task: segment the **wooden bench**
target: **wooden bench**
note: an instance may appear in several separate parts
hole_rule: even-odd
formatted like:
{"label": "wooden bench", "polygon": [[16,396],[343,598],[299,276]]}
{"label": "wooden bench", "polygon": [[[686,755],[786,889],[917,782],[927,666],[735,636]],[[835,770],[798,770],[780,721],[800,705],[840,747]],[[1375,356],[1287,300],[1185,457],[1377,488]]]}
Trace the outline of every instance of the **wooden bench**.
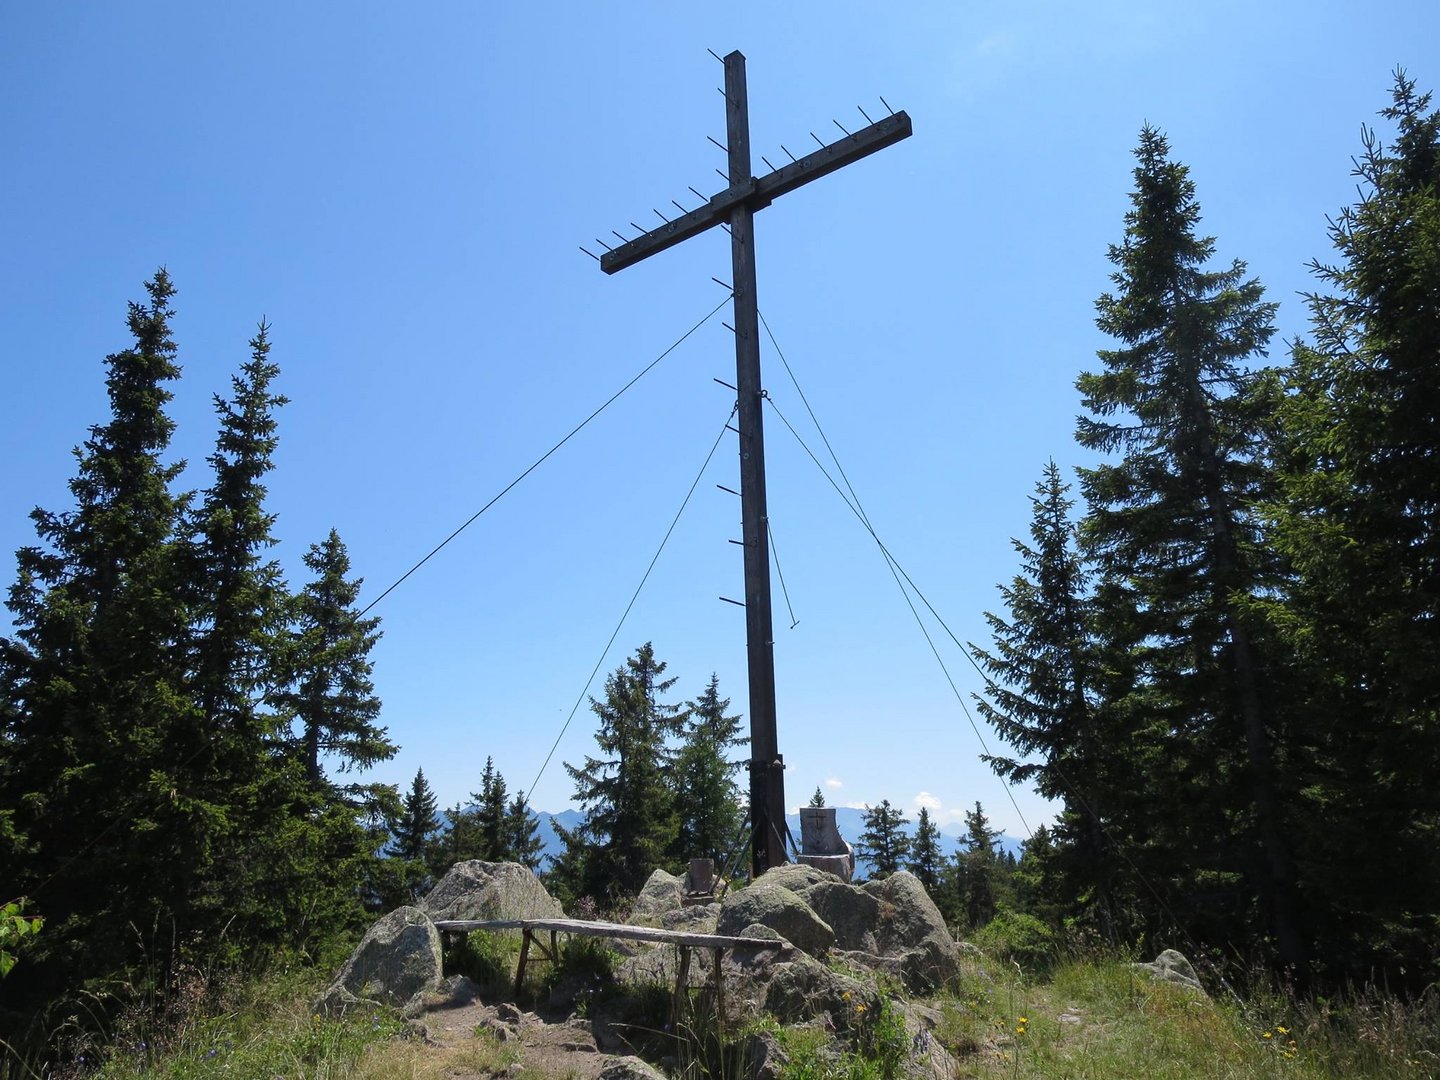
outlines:
{"label": "wooden bench", "polygon": [[[781,948],[784,942],[773,939],[736,937],[643,927],[607,922],[564,919],[520,919],[516,920],[437,920],[434,925],[443,933],[467,933],[474,930],[521,930],[523,935],[515,983],[516,998],[518,1002],[532,945],[553,964],[558,963],[557,935],[561,933],[675,945],[679,952],[679,969],[671,1013],[672,1026],[679,1021],[688,983],[691,948],[710,949],[713,953],[713,988],[718,1018],[724,1023],[723,977],[721,968],[724,950],[772,950]],[[549,933],[549,948],[536,938],[537,931]]]}

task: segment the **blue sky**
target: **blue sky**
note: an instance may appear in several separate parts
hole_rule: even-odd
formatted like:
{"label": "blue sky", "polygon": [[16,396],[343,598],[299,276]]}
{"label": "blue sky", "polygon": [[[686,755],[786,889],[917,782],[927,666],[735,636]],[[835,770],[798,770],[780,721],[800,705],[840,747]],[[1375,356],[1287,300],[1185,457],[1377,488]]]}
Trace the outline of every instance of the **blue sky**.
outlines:
{"label": "blue sky", "polygon": [[[722,69],[706,52],[747,54],[753,149],[773,161],[891,104],[913,116],[913,138],[783,198],[757,217],[760,306],[880,535],[961,640],[987,641],[982,615],[1016,567],[1009,539],[1027,529],[1030,491],[1048,457],[1073,467],[1074,376],[1094,363],[1093,301],[1108,285],[1107,245],[1120,239],[1137,131],[1147,121],[1162,128],[1191,170],[1220,259],[1244,258],[1280,305],[1280,336],[1303,334],[1307,260],[1327,257],[1326,218],[1355,196],[1349,163],[1401,64],[1426,88],[1439,84],[1440,5],[1418,2],[1330,3],[739,3],[723,8],[669,4],[151,2],[0,5],[1,199],[0,550],[32,542],[29,509],[67,507],[72,449],[105,414],[102,358],[126,345],[125,305],[162,263],[178,283],[176,331],[185,372],[172,411],[196,487],[215,432],[209,396],[225,390],[259,318],[269,318],[286,407],[271,494],[283,562],[298,581],[303,550],[336,526],[373,598],[721,300],[730,269],[726,236],[717,230],[609,278],[579,249],[722,184]],[[729,411],[734,347],[718,316],[377,607],[386,635],[374,655],[385,723],[403,751],[376,776],[404,785],[421,765],[446,804],[476,789],[488,754],[513,787],[530,787]],[[775,595],[779,734],[792,806],[823,785],[833,803],[891,803],[951,818],[978,799],[1012,836],[1026,831],[872,542],[775,416],[767,417],[771,530],[798,626]],[[590,689],[647,639],[691,698],[715,671],[738,712],[746,709],[743,612],[716,598],[741,595],[737,503],[713,485],[736,486],[735,442],[727,436]],[[593,718],[583,704],[533,791],[537,808],[562,809],[573,789],[560,764],[592,750]],[[783,366],[766,350],[766,385],[780,410],[816,444]],[[935,639],[963,697],[979,688],[974,672],[942,634]],[[1031,792],[1013,793],[1031,828],[1050,812]]]}

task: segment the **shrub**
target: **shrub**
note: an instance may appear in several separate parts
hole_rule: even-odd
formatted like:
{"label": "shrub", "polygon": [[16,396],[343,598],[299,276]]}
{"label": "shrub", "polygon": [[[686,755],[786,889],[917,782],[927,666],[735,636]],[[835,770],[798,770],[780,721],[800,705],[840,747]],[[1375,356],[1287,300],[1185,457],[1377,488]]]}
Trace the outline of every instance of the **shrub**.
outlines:
{"label": "shrub", "polygon": [[1035,917],[1026,913],[1003,910],[972,937],[975,944],[995,956],[1018,963],[1023,968],[1031,972],[1047,970],[1055,961],[1058,939],[1053,929]]}

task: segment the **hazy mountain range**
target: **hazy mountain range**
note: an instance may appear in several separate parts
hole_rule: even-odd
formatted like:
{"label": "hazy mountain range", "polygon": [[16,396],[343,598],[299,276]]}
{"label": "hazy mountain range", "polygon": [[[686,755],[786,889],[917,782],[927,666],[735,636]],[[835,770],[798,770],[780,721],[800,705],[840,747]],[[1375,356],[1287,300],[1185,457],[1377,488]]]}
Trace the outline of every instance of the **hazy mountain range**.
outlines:
{"label": "hazy mountain range", "polygon": [[[558,813],[535,811],[539,823],[538,834],[544,845],[543,852],[546,857],[558,856],[564,848],[555,827],[556,823],[568,830],[576,829],[583,819],[582,811],[569,809]],[[864,809],[837,806],[836,811],[837,828],[843,838],[853,846],[857,844],[859,836],[864,830]],[[958,823],[940,826],[942,853],[948,857],[960,849],[960,840],[964,833],[963,825]],[[999,847],[1019,857],[1023,841],[1002,834],[997,841]],[[791,814],[786,819],[797,845],[800,839],[799,814]],[[869,868],[863,860],[857,860],[857,877],[868,876]],[[915,833],[916,825],[913,816],[903,829],[911,835]]]}

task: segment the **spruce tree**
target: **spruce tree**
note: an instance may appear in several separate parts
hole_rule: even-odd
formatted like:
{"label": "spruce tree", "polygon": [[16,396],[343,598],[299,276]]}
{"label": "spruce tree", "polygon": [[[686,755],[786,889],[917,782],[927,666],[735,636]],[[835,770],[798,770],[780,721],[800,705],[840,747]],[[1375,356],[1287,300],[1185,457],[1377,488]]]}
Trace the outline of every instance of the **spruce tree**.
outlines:
{"label": "spruce tree", "polygon": [[524,791],[518,791],[509,805],[505,819],[507,854],[508,859],[526,866],[533,870],[538,869],[542,858],[543,844],[538,832],[538,820],[529,808]]}
{"label": "spruce tree", "polygon": [[1311,264],[1321,289],[1309,297],[1313,340],[1297,345],[1283,413],[1284,492],[1273,504],[1275,545],[1293,561],[1298,579],[1288,594],[1266,605],[1288,648],[1303,666],[1304,724],[1299,734],[1308,766],[1296,827],[1306,846],[1314,923],[1335,977],[1381,972],[1396,985],[1429,961],[1440,941],[1428,914],[1440,885],[1440,861],[1432,838],[1440,825],[1440,739],[1440,529],[1440,412],[1435,406],[1440,367],[1440,113],[1401,71],[1383,117],[1393,130],[1389,142],[1365,128],[1355,168],[1361,197],[1330,221],[1336,261]]}
{"label": "spruce tree", "polygon": [[902,829],[908,823],[901,812],[890,804],[887,798],[874,808],[867,808],[864,818],[864,830],[859,839],[858,855],[872,865],[874,879],[883,878],[900,870],[910,850],[910,838]]}
{"label": "spruce tree", "polygon": [[376,906],[389,910],[399,905],[411,903],[431,887],[434,879],[429,866],[429,856],[433,839],[439,828],[438,803],[422,769],[418,770],[408,790],[400,799],[389,817],[379,856],[369,864],[371,889]]}
{"label": "spruce tree", "polygon": [[232,398],[215,397],[214,404],[221,423],[216,448],[209,460],[214,477],[189,528],[187,578],[193,602],[203,616],[193,628],[193,690],[208,728],[250,733],[256,742],[273,740],[275,721],[263,714],[261,703],[275,681],[274,661],[285,626],[287,593],[278,563],[264,558],[276,542],[272,532],[276,517],[265,509],[265,478],[273,467],[273,455],[278,444],[275,410],[288,402],[270,388],[280,369],[269,357],[268,328],[263,322],[251,343],[251,358],[232,379]]}
{"label": "spruce tree", "polygon": [[1061,927],[1067,915],[1076,908],[1074,895],[1065,891],[1061,874],[1052,867],[1057,854],[1051,831],[1042,824],[1025,843],[1015,877],[1017,907],[1056,928]]}
{"label": "spruce tree", "polygon": [[595,736],[602,758],[586,757],[583,766],[565,765],[576,786],[575,798],[587,815],[577,834],[584,846],[581,893],[611,904],[636,893],[655,868],[675,865],[669,857],[679,828],[671,782],[668,740],[678,732],[680,707],[663,703],[660,697],[672,687],[675,679],[662,680],[666,665],[656,659],[650,642],[607,678],[604,702],[591,699],[591,706],[600,722]]}
{"label": "spruce tree", "polygon": [[744,762],[727,759],[728,748],[748,744],[748,737],[741,735],[741,716],[725,714],[731,701],[719,697],[718,677],[714,673],[699,699],[688,702],[683,715],[683,736],[674,763],[674,787],[679,826],[673,854],[682,862],[695,857],[710,857],[720,866],[738,839],[744,813],[741,807],[741,792],[734,775]]}
{"label": "spruce tree", "polygon": [[337,772],[364,770],[393,756],[397,749],[377,722],[382,704],[374,692],[370,652],[380,636],[378,618],[361,618],[355,608],[362,580],[349,578],[350,563],[346,547],[333,528],[324,542],[312,545],[303,560],[314,576],[295,601],[295,627],[288,649],[288,686],[276,696],[295,727],[293,747],[310,783],[318,789],[327,783],[321,759],[333,758]]}
{"label": "spruce tree", "polygon": [[164,461],[174,425],[164,410],[180,372],[169,327],[174,287],[163,269],[147,283],[148,301],[130,305],[128,322],[134,345],[106,358],[110,417],[76,450],[77,472],[70,484],[74,510],[32,512],[39,543],[17,552],[18,576],[8,595],[16,636],[0,643],[0,674],[5,696],[0,802],[7,812],[3,858],[9,892],[26,895],[48,923],[30,963],[4,983],[4,992],[34,1004],[87,978],[111,974],[136,956],[134,926],[172,919],[187,934],[196,929],[193,903],[211,869],[207,853],[214,830],[225,827],[226,807],[211,802],[209,739],[186,695],[182,650],[188,619],[175,537],[188,497],[172,490],[183,464]]}
{"label": "spruce tree", "polygon": [[965,814],[966,835],[962,842],[964,850],[956,856],[959,870],[961,912],[972,929],[977,929],[987,924],[996,914],[999,871],[994,844],[999,834],[991,829],[981,804],[977,801],[972,811]]}
{"label": "spruce tree", "polygon": [[1013,783],[1033,783],[1036,791],[1062,805],[1057,826],[1057,844],[1064,855],[1046,862],[1047,871],[1058,876],[1050,887],[1074,897],[1087,896],[1089,909],[1109,938],[1115,934],[1112,893],[1124,866],[1106,840],[1106,830],[1126,818],[1124,802],[1144,787],[1144,775],[1133,755],[1133,731],[1126,710],[1106,707],[1109,694],[1129,692],[1123,678],[1132,664],[1122,648],[1108,648],[1093,635],[1090,573],[1077,541],[1069,487],[1053,460],[1047,463],[1033,493],[1030,541],[1011,540],[1021,560],[1021,573],[1000,589],[1009,617],[985,613],[995,642],[991,651],[970,646],[987,675],[984,695],[976,698],[979,711],[1020,756],[986,758],[995,771]]}
{"label": "spruce tree", "polygon": [[292,912],[308,906],[302,897],[281,897],[286,887],[298,882],[317,884],[325,875],[292,863],[306,845],[293,843],[299,774],[278,752],[281,724],[267,703],[282,676],[278,668],[290,598],[278,563],[267,554],[274,545],[274,515],[265,508],[266,482],[278,442],[276,412],[287,400],[270,389],[280,369],[270,358],[268,327],[262,322],[250,344],[251,356],[231,380],[231,397],[213,397],[220,428],[209,460],[213,479],[186,523],[180,550],[185,597],[190,607],[188,693],[208,734],[214,802],[235,804],[210,844],[210,854],[221,868],[206,897],[219,918],[243,918],[254,930],[266,924],[277,941],[286,935]]}
{"label": "spruce tree", "polygon": [[[1120,343],[1099,353],[1103,370],[1082,374],[1076,382],[1090,415],[1079,418],[1076,439],[1087,449],[1122,458],[1080,471],[1088,510],[1082,532],[1099,579],[1092,630],[1133,665],[1133,684],[1108,706],[1145,724],[1131,752],[1148,753],[1149,812],[1135,814],[1133,842],[1174,861],[1183,850],[1193,876],[1171,907],[1190,905],[1191,928],[1229,942],[1245,938],[1249,903],[1258,897],[1282,963],[1303,970],[1306,951],[1298,922],[1295,870],[1282,811],[1283,781],[1274,746],[1285,729],[1283,712],[1265,691],[1281,663],[1247,601],[1284,585],[1284,571],[1261,537],[1255,507],[1270,492],[1265,443],[1273,404],[1256,366],[1272,336],[1274,308],[1238,259],[1225,269],[1206,270],[1216,243],[1197,233],[1200,211],[1187,168],[1170,159],[1166,138],[1148,126],[1141,135],[1124,240],[1110,249],[1116,289],[1097,300],[1097,326]],[[1226,903],[1216,902],[1215,881],[1234,882]],[[1208,901],[1200,904],[1200,876],[1208,877]]]}
{"label": "spruce tree", "polygon": [[424,775],[423,769],[418,769],[409,791],[404,798],[401,815],[393,827],[393,853],[396,858],[415,863],[423,863],[432,838],[439,828],[436,797]]}
{"label": "spruce tree", "polygon": [[490,862],[508,861],[511,857],[509,848],[508,793],[504,779],[494,767],[492,758],[487,757],[480,792],[470,793],[475,805],[476,830],[478,838],[478,852],[475,857]]}
{"label": "spruce tree", "polygon": [[481,843],[476,815],[457,802],[454,806],[443,810],[444,830],[432,842],[427,851],[427,861],[432,874],[437,878],[442,877],[454,864],[479,858],[481,853]]}
{"label": "spruce tree", "polygon": [[912,839],[906,868],[918,878],[933,898],[939,891],[944,860],[939,844],[940,834],[926,807],[922,807],[918,817],[916,834]]}
{"label": "spruce tree", "polygon": [[812,795],[808,804],[809,808],[824,808],[826,804],[824,796],[820,786],[817,785],[816,789]]}

